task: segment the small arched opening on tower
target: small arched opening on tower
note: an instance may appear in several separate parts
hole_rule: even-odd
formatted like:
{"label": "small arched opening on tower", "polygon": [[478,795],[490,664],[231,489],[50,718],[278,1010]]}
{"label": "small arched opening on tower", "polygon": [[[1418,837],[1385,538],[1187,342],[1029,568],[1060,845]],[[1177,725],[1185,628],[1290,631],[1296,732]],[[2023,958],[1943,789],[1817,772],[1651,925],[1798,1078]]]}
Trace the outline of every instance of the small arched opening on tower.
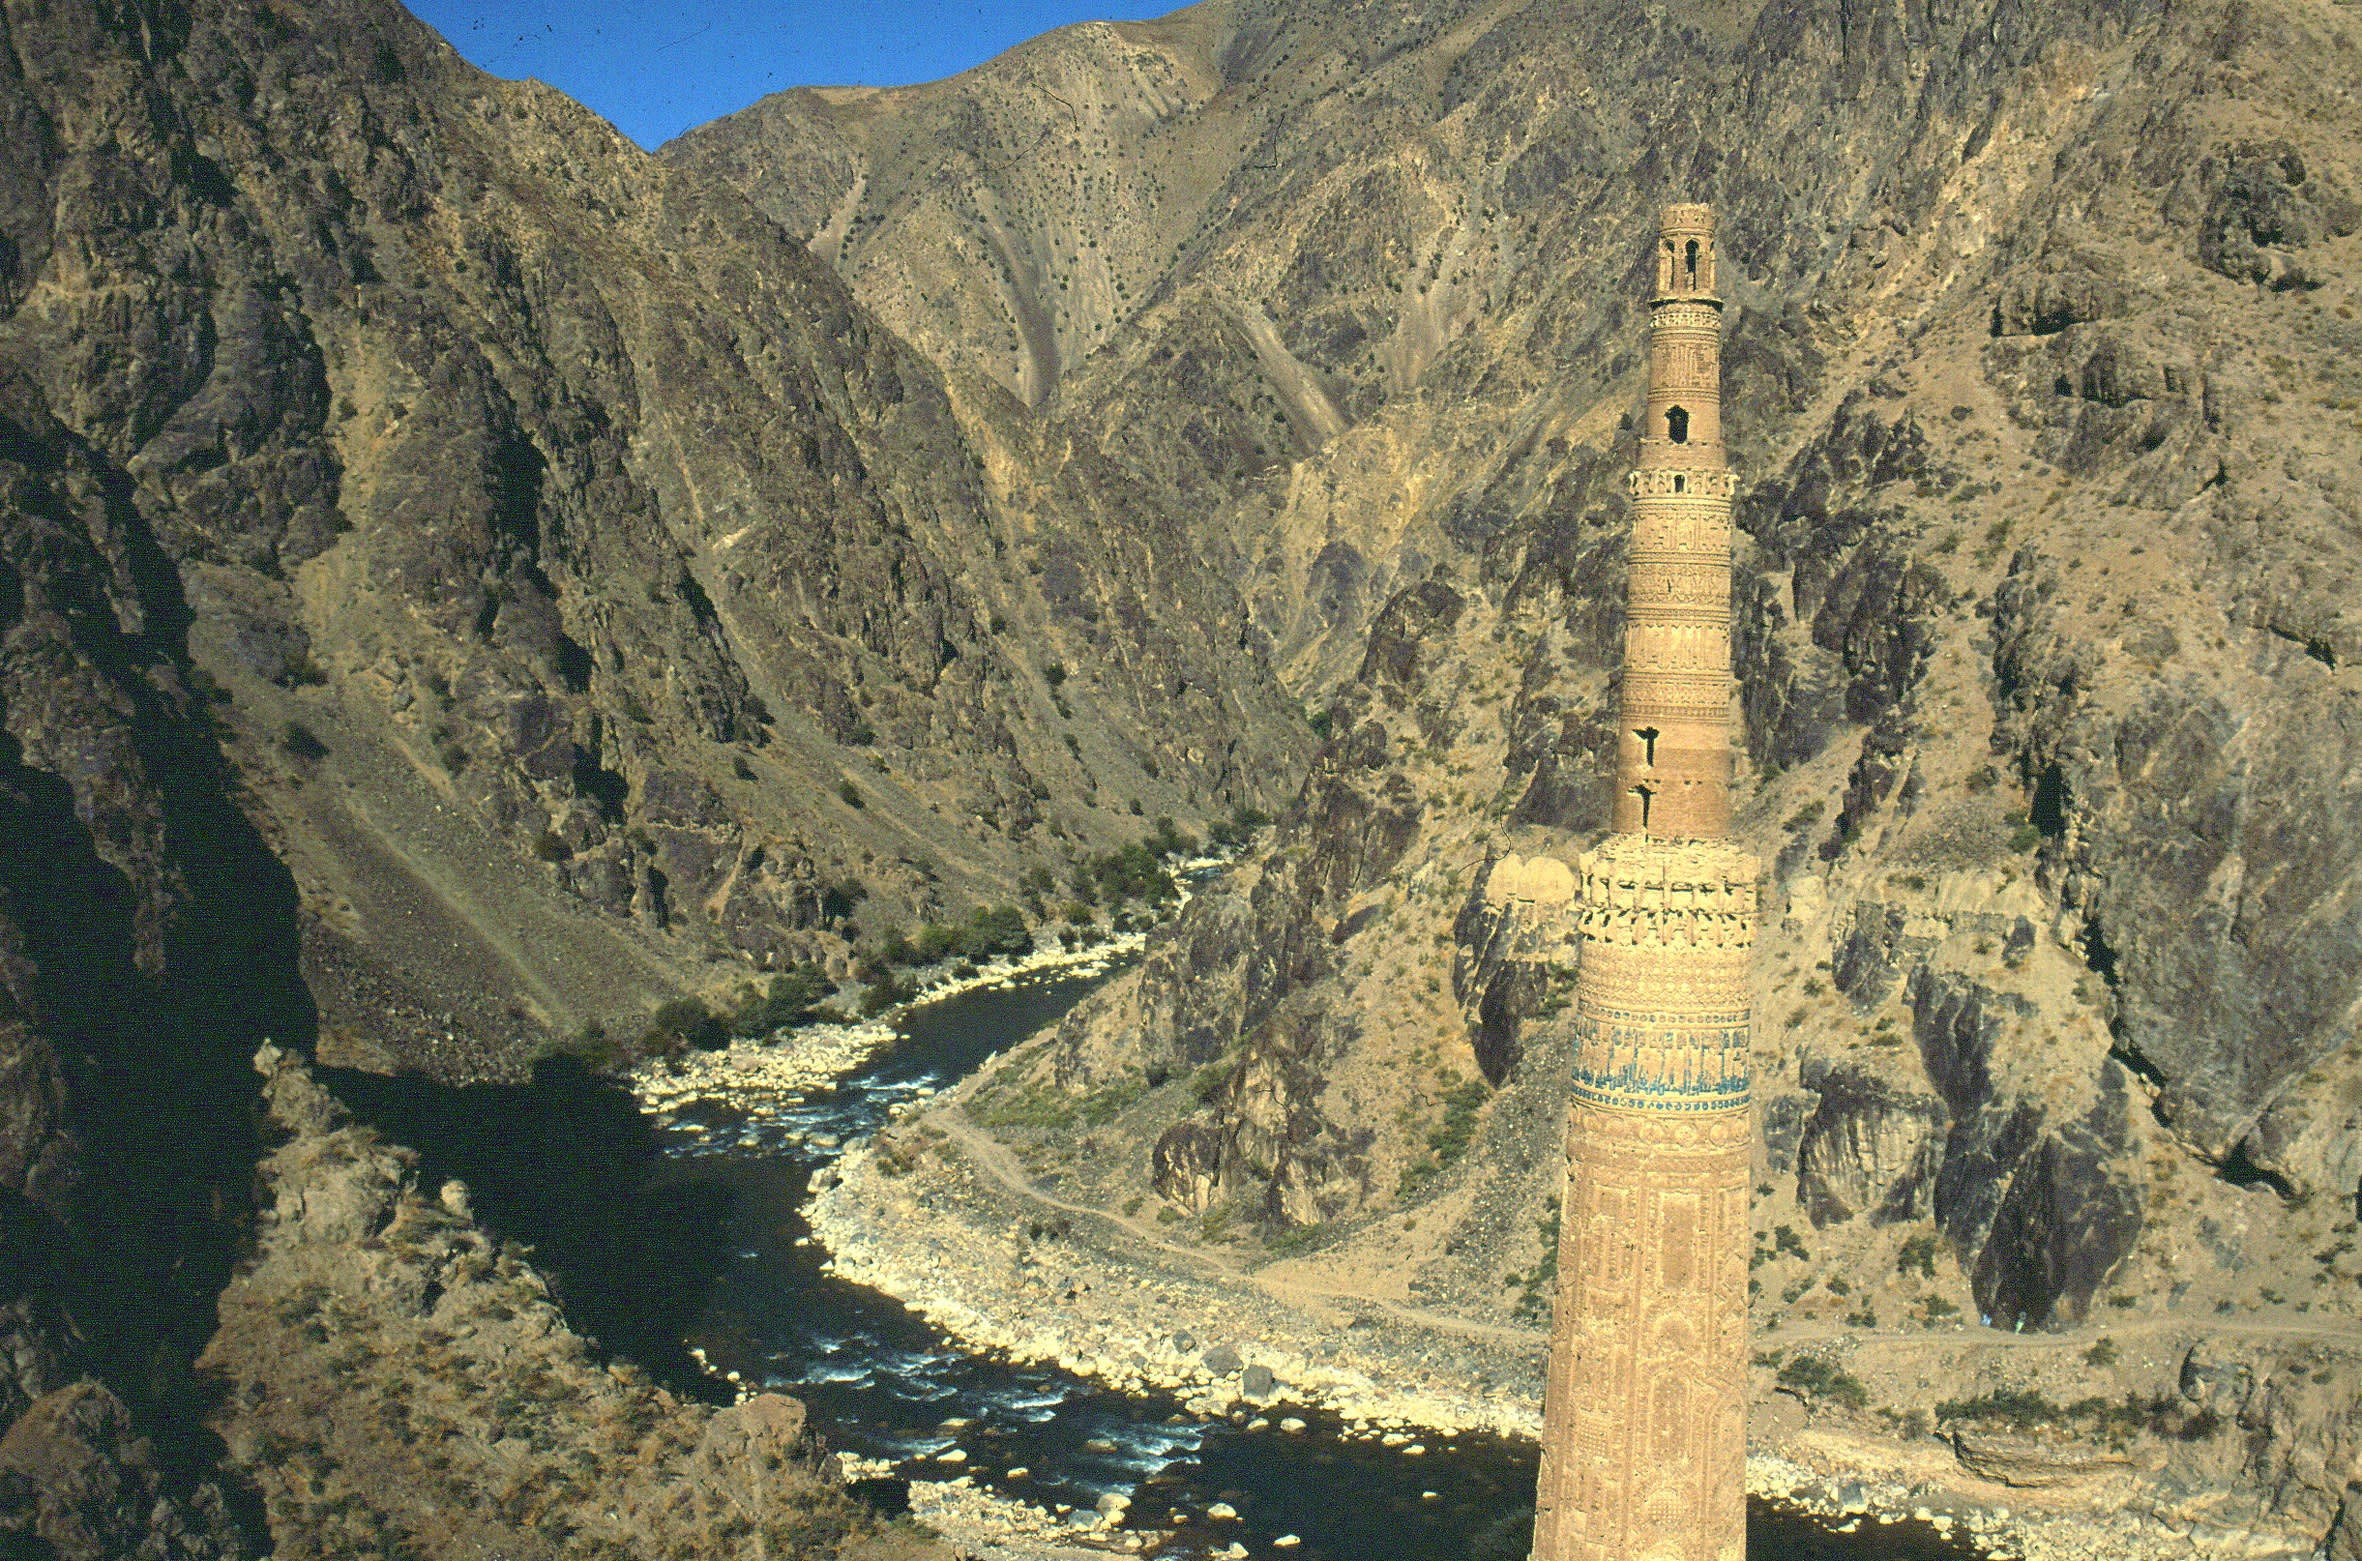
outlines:
{"label": "small arched opening on tower", "polygon": [[1686,284],[1694,289],[1698,284],[1699,276],[1700,242],[1694,238],[1687,241],[1685,253]]}
{"label": "small arched opening on tower", "polygon": [[1669,407],[1666,414],[1666,436],[1672,443],[1681,444],[1687,442],[1689,423],[1689,415],[1685,408],[1678,406]]}
{"label": "small arched opening on tower", "polygon": [[1634,734],[1643,746],[1642,760],[1644,767],[1654,768],[1655,764],[1654,749],[1661,732],[1652,726],[1637,728]]}
{"label": "small arched opening on tower", "polygon": [[1686,492],[1686,479],[1684,475],[1676,474],[1673,479],[1673,491],[1678,494]]}
{"label": "small arched opening on tower", "polygon": [[1651,807],[1655,793],[1653,789],[1645,785],[1637,785],[1631,790],[1638,799],[1640,806],[1640,823],[1642,830],[1646,830],[1649,824]]}

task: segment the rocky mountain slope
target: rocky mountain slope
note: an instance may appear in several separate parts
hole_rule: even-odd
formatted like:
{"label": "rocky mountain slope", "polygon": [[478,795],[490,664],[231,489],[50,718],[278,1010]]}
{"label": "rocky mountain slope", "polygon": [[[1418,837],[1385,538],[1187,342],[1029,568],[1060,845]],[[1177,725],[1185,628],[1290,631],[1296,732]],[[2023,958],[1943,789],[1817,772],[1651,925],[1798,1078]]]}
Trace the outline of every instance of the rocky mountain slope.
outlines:
{"label": "rocky mountain slope", "polygon": [[[2351,88],[2362,14],[2340,3],[1923,9],[1802,3],[1645,13],[1538,0],[1315,9],[1237,0],[1147,23],[1073,29],[931,88],[782,96],[668,146],[667,159],[734,178],[931,354],[996,377],[1058,428],[1207,509],[1236,583],[1328,738],[1275,838],[1005,1088],[1127,1113],[1097,1141],[1140,1152],[1065,1173],[1166,1205],[1174,1228],[1490,1317],[1540,1294],[1567,944],[1564,859],[1604,825],[1600,767],[1620,623],[1622,422],[1638,395],[1644,237],[1662,199],[1713,201],[1729,287],[1725,414],[1742,474],[1741,686],[1751,770],[1742,827],[1773,869],[1759,1000],[1763,1162],[1758,1331],[1862,1369],[1963,1323],[2100,1332],[2201,1318],[2263,1352],[2249,1381],[2311,1380],[2310,1350],[2351,1362],[2362,1308],[2362,986],[2362,615],[2362,378],[2362,128]],[[2362,1410],[2338,1394],[2299,1420],[2243,1410],[2248,1501],[2320,1536],[2342,1520]],[[2089,1372],[2093,1392],[2178,1391],[2171,1361]],[[2011,1389],[2017,1356],[1966,1349],[1945,1378]],[[1926,1385],[1901,1372],[1880,1405],[1896,1416]]]}
{"label": "rocky mountain slope", "polygon": [[[855,940],[1016,897],[1017,885],[1141,837],[1164,814],[1193,826],[1268,796],[1311,746],[1300,711],[1267,674],[1236,591],[1198,556],[1176,504],[1103,462],[1066,455],[1000,391],[948,377],[888,331],[797,243],[731,191],[669,172],[554,92],[485,78],[394,5],[225,3],[0,7],[0,1059],[0,1533],[68,1555],[263,1553],[317,1489],[261,1489],[222,1449],[324,1362],[249,1333],[260,1397],[217,1416],[222,1364],[198,1368],[226,1283],[256,1257],[257,1163],[268,1148],[250,1057],[268,1039],[441,1087],[527,1080],[537,1055],[595,1022],[632,1037],[659,1003],[813,961],[842,973]],[[411,1327],[402,1297],[362,1287],[380,1325]]]}
{"label": "rocky mountain slope", "polygon": [[118,510],[101,545],[126,601],[142,577],[174,578],[179,619],[133,630],[178,647],[303,899],[307,969],[333,1035],[381,1030],[388,1009],[418,1010],[392,1057],[459,1075],[513,1069],[517,1038],[630,1016],[710,960],[751,968],[841,951],[845,900],[866,893],[871,931],[1010,895],[1019,872],[1138,836],[1155,813],[1202,821],[1251,801],[1304,750],[1299,724],[1259,670],[1233,589],[1201,567],[1171,502],[1092,460],[1046,457],[1017,410],[981,386],[959,390],[870,318],[806,252],[730,193],[651,164],[580,107],[537,87],[491,82],[392,7],[165,12],[143,29],[74,12],[16,19],[4,327],[15,420],[41,449],[71,445]]}

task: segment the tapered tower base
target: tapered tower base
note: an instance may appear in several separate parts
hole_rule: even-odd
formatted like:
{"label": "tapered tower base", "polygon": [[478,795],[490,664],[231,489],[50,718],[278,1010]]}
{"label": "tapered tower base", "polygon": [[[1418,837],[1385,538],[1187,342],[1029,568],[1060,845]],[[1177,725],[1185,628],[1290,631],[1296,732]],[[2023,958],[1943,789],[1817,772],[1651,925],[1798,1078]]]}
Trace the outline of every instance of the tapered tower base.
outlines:
{"label": "tapered tower base", "polygon": [[1562,1218],[1559,1293],[1552,1337],[1544,1457],[1538,1486],[1534,1557],[1543,1561],[1745,1561],[1745,1295],[1751,1124],[1745,1110],[1691,1117],[1612,1110],[1577,1102],[1568,1115],[1568,1184]]}

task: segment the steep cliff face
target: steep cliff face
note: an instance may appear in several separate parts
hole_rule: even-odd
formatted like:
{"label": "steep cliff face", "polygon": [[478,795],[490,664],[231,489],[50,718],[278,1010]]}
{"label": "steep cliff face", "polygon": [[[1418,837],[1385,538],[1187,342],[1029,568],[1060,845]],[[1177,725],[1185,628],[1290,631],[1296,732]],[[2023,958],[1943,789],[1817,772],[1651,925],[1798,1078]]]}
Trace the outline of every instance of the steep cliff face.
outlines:
{"label": "steep cliff face", "polygon": [[[543,89],[490,82],[398,10],[330,6],[113,19],[82,10],[12,19],[10,227],[0,344],[29,402],[72,433],[186,584],[189,650],[220,695],[223,733],[305,895],[310,972],[334,1035],[454,1074],[499,1072],[529,1035],[630,1013],[707,959],[754,967],[840,948],[828,888],[859,880],[879,925],[1006,894],[1019,868],[1139,833],[1133,813],[1205,817],[1250,801],[1300,748],[1293,719],[1242,648],[1243,607],[1185,543],[1171,506],[1091,461],[1057,453],[988,389],[962,394],[861,310],[826,270],[738,198],[649,163],[590,114]],[[398,1042],[380,1035],[387,1009],[415,1015]]]}
{"label": "steep cliff face", "polygon": [[[1361,53],[1367,18],[1204,6],[1159,33],[1172,57],[1264,59],[1170,123],[1260,120],[1269,169],[1238,163],[1143,303],[1042,397],[1043,413],[1159,483],[1207,496],[1260,627],[1329,729],[1305,786],[1264,846],[1045,1052],[1040,1066],[1080,1091],[1146,1084],[1129,1129],[1158,1150],[1124,1173],[1224,1242],[1250,1217],[1298,1260],[1510,1309],[1554,1197],[1498,1118],[1530,1111],[1525,1072],[1562,1034],[1531,958],[1533,899],[1496,889],[1502,861],[1573,852],[1600,823],[1599,761],[1619,627],[1621,416],[1637,389],[1641,236],[1658,200],[1712,200],[1730,275],[1725,402],[1743,485],[1740,684],[1750,758],[1742,829],[1774,869],[1761,989],[1762,1331],[1944,1330],[1959,1316],[2028,1331],[2227,1317],[2224,1327],[2338,1331],[2356,1314],[2357,1131],[2354,577],[2362,536],[2352,464],[2362,176],[2350,99],[2321,85],[2358,57],[2354,18],[2337,6],[1914,11],[1782,5],[1642,21],[1543,3],[1435,9],[1384,59]],[[745,180],[758,201],[825,186],[867,211],[851,171],[907,121],[878,102],[827,171],[783,129]],[[956,269],[954,251],[894,209],[867,224],[876,255]],[[1208,430],[1259,392],[1289,429],[1255,464]],[[991,69],[914,95],[910,116],[1001,91]],[[1077,185],[1130,178],[1148,161],[1085,161]],[[2308,1486],[2326,1533],[2340,1479],[2321,1463]],[[839,253],[857,291],[885,261]],[[1302,416],[1315,383],[1338,422]]]}
{"label": "steep cliff face", "polygon": [[19,377],[0,389],[8,521],[0,532],[0,902],[0,1306],[1,1533],[40,1537],[66,1555],[127,1554],[148,1537],[191,1556],[259,1555],[266,1547],[189,1434],[205,1391],[189,1369],[213,1324],[213,1298],[229,1275],[257,1148],[239,1047],[309,1027],[311,1006],[296,973],[297,909],[293,884],[236,807],[181,640],[189,612],[172,570],[135,508],[85,442],[44,414]]}

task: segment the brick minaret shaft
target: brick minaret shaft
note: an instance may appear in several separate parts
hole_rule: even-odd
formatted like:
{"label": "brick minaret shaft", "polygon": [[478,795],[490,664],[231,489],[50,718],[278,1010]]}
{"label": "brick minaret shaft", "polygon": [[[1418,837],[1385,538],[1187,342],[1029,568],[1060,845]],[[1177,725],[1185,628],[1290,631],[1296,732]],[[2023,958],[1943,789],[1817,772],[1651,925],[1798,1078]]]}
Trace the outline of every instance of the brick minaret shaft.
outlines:
{"label": "brick minaret shaft", "polygon": [[1637,467],[1629,476],[1633,516],[1614,819],[1616,831],[1672,839],[1722,838],[1729,828],[1731,657],[1731,500],[1734,484],[1722,445],[1719,349],[1721,304],[1716,291],[1711,207],[1700,205],[1666,206],[1658,240],[1650,322],[1649,385]]}
{"label": "brick minaret shaft", "polygon": [[1757,917],[1757,862],[1727,841],[1731,760],[1731,477],[1720,433],[1719,317],[1711,208],[1680,203],[1662,211],[1651,302],[1650,381],[1638,466],[1630,477],[1633,518],[1613,834],[1580,859],[1580,954],[1560,1245],[1533,1561],[1744,1561],[1747,1292],[1752,1128],[1749,1106],[1752,944]]}

